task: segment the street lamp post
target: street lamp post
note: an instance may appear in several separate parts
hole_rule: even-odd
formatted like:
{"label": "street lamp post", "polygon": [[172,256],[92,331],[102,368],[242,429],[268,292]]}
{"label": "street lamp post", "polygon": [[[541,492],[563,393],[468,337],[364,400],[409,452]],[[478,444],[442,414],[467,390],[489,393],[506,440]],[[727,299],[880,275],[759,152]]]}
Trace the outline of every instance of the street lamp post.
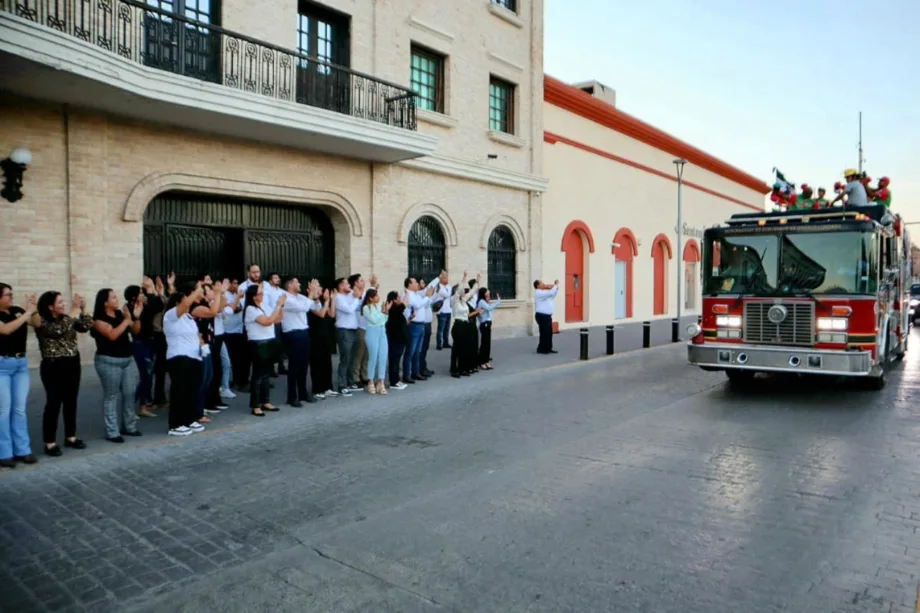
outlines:
{"label": "street lamp post", "polygon": [[677,262],[677,311],[678,333],[678,340],[680,340],[681,330],[682,290],[682,279],[683,275],[682,264],[682,205],[681,201],[682,183],[682,178],[684,167],[687,162],[685,159],[680,158],[673,161],[676,167],[678,187],[677,192],[677,249],[678,253]]}

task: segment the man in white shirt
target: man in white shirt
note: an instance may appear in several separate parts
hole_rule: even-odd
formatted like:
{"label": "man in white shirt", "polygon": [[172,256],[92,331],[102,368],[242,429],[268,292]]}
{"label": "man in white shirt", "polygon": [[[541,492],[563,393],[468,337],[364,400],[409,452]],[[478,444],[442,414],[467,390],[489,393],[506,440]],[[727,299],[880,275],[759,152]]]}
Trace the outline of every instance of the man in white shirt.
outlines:
{"label": "man in white shirt", "polygon": [[450,299],[451,291],[449,283],[448,274],[446,270],[442,270],[437,280],[438,287],[436,290],[435,302],[443,299],[443,303],[440,309],[436,312],[438,325],[436,333],[436,350],[451,349],[450,338],[450,329],[452,309],[451,310]]}
{"label": "man in white shirt", "polygon": [[855,169],[847,169],[844,174],[847,183],[844,189],[831,203],[832,205],[839,201],[846,195],[846,207],[861,207],[868,206],[868,197],[865,187],[860,179],[860,173]]}
{"label": "man in white shirt", "polygon": [[339,360],[337,372],[339,391],[344,396],[351,396],[351,392],[362,389],[350,380],[351,370],[357,337],[358,319],[362,298],[358,289],[352,289],[347,278],[336,279],[335,312],[335,321]]}
{"label": "man in white shirt", "polygon": [[282,335],[287,352],[289,363],[287,382],[287,404],[295,408],[303,407],[302,402],[313,402],[307,391],[307,377],[310,354],[308,312],[322,309],[317,299],[322,290],[317,279],[310,280],[306,296],[301,293],[301,285],[298,278],[294,277],[286,281],[284,289],[286,293],[285,307],[281,323]]}
{"label": "man in white shirt", "polygon": [[[359,306],[357,317],[358,327],[356,331],[355,348],[351,365],[351,380],[359,386],[360,390],[364,390],[367,383],[368,352],[366,342],[366,332],[367,324]],[[350,286],[359,292],[359,296],[363,302],[363,299],[367,283],[360,274],[353,274],[348,279]],[[376,275],[372,274],[370,284],[372,288],[377,289],[377,282]]]}
{"label": "man in white shirt", "polygon": [[415,277],[407,277],[404,282],[405,291],[406,315],[409,322],[408,327],[408,341],[403,361],[403,372],[404,382],[411,384],[417,381],[427,380],[428,376],[422,373],[421,364],[421,354],[424,341],[425,329],[425,323],[419,319],[424,317],[423,312],[427,307],[429,313],[435,286],[429,286],[427,290],[423,290]]}
{"label": "man in white shirt", "polygon": [[222,352],[226,351],[229,359],[229,368],[224,370],[220,393],[222,397],[231,399],[236,397],[230,388],[237,388],[246,383],[245,365],[247,361],[247,349],[242,316],[243,294],[240,290],[238,279],[232,279],[225,295],[226,303],[231,312],[222,314],[224,333],[224,341]]}
{"label": "man in white shirt", "polygon": [[542,354],[551,354],[558,353],[553,347],[553,339],[552,316],[554,312],[554,301],[559,289],[559,283],[558,279],[552,285],[543,283],[539,280],[534,280],[535,296],[535,318],[539,332],[539,339],[537,353]]}
{"label": "man in white shirt", "polygon": [[[273,312],[281,295],[285,294],[285,290],[281,285],[281,279],[279,273],[273,272],[268,275],[268,283],[267,287],[263,289],[263,309],[269,309]],[[288,374],[284,362],[284,352],[282,348],[277,365],[277,371],[273,366],[270,376],[276,378],[280,375]],[[282,325],[279,323],[275,325],[276,338],[280,343],[283,339],[282,334]]]}
{"label": "man in white shirt", "polygon": [[[420,321],[424,326],[422,345],[420,356],[420,374],[424,377],[431,377],[435,373],[429,369],[427,365],[427,354],[429,350],[432,332],[433,314],[433,305],[440,300],[444,300],[444,304],[449,306],[450,290],[448,286],[439,284],[440,277],[433,280],[427,286],[422,280],[418,293],[424,297],[426,291],[426,287],[433,287],[434,291],[432,295],[430,304],[420,309],[415,321]],[[441,309],[445,308],[442,304]]]}

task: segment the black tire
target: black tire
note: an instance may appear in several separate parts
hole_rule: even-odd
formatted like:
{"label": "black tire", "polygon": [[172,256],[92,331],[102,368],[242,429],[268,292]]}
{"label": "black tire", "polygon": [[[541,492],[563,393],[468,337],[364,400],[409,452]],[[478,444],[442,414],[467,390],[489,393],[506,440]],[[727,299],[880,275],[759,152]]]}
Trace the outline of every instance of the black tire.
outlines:
{"label": "black tire", "polygon": [[886,340],[883,353],[880,360],[881,372],[879,376],[870,378],[867,382],[868,388],[873,391],[880,391],[886,386],[887,380],[887,376],[890,364],[890,354],[888,350],[889,342]]}

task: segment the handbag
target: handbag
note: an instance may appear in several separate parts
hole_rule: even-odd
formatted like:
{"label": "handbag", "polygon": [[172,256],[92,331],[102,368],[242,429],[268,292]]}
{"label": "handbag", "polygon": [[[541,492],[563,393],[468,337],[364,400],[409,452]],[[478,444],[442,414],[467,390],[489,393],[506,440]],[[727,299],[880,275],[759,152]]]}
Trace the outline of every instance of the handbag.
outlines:
{"label": "handbag", "polygon": [[431,305],[432,310],[435,314],[439,313],[444,303],[444,299],[442,299],[435,302]]}

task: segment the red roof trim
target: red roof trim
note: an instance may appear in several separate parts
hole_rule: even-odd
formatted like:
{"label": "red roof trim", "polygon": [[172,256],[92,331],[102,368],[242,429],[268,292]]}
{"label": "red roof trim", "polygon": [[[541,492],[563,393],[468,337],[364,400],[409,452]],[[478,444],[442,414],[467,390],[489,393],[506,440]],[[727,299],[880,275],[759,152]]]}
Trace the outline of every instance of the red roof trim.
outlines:
{"label": "red roof trim", "polygon": [[764,195],[770,191],[768,185],[763,181],[706,153],[699,149],[664,132],[576,88],[548,75],[544,75],[544,101],[578,115],[663,151],[685,159],[690,163]]}
{"label": "red roof trim", "polygon": [[[544,132],[544,141],[551,144],[562,143],[634,168],[677,183],[676,175],[664,172],[645,165],[590,146],[554,133]],[[752,205],[743,201],[692,182],[683,181],[682,185],[730,202],[746,208],[761,212],[763,208]]]}

